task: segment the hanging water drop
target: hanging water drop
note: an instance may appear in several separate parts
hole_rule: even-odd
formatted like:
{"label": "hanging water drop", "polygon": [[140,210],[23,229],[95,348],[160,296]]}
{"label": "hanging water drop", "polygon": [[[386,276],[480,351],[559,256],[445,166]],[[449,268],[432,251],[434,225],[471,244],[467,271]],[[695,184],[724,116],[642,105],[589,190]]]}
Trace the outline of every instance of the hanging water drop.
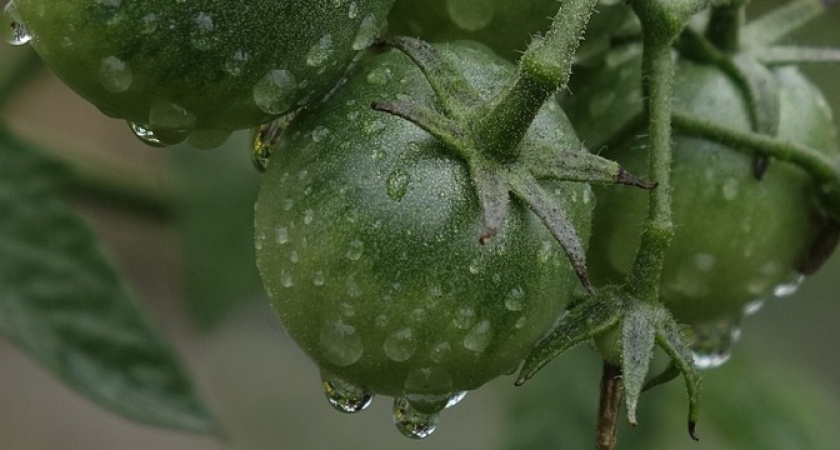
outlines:
{"label": "hanging water drop", "polygon": [[796,274],[789,281],[779,284],[774,287],[773,293],[776,298],[781,298],[789,296],[795,293],[804,280],[804,275]]}
{"label": "hanging water drop", "polygon": [[413,409],[407,399],[403,398],[395,398],[393,414],[395,424],[398,430],[405,436],[412,439],[424,439],[433,434],[440,422],[440,418],[438,413],[428,414],[422,414]]}
{"label": "hanging water drop", "polygon": [[128,122],[128,124],[133,134],[145,144],[154,147],[165,147],[166,145],[160,141],[156,135],[149,129],[145,126],[139,124]]}
{"label": "hanging water drop", "polygon": [[194,129],[196,121],[196,116],[183,107],[172,102],[161,99],[156,99],[151,106],[149,113],[149,125],[159,140],[165,144],[170,145],[174,145],[185,141],[192,133]]}
{"label": "hanging water drop", "polygon": [[461,402],[467,395],[468,391],[462,391],[453,394],[450,396],[445,407],[447,409],[455,406]]}
{"label": "hanging water drop", "polygon": [[348,414],[354,414],[362,411],[369,407],[375,394],[361,387],[329,374],[322,372],[322,376],[326,398],[331,406],[340,412]]}
{"label": "hanging water drop", "polygon": [[697,369],[711,369],[719,367],[726,363],[730,358],[732,349],[740,337],[740,317],[730,317],[706,323],[692,325],[689,329],[688,337],[691,343],[690,347]]}
{"label": "hanging water drop", "polygon": [[31,41],[32,37],[24,23],[21,21],[17,11],[17,7],[14,1],[9,1],[4,8],[2,14],[2,19],[0,23],[2,30],[4,40],[13,45],[23,45]]}
{"label": "hanging water drop", "polygon": [[753,315],[762,309],[765,303],[764,299],[757,299],[748,303],[744,306],[743,311],[744,315]]}
{"label": "hanging water drop", "polygon": [[254,101],[257,107],[268,114],[281,114],[287,112],[294,104],[295,96],[297,89],[297,84],[294,76],[290,71],[283,69],[277,69],[271,71],[267,74],[254,86],[253,95]]}

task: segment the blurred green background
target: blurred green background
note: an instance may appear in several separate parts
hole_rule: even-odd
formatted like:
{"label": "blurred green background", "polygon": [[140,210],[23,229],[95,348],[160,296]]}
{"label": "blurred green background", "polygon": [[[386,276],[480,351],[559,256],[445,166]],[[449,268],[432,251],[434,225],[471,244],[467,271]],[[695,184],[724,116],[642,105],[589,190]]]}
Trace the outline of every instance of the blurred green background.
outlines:
{"label": "blurred green background", "polygon": [[[405,440],[391,425],[390,398],[377,398],[370,410],[358,416],[345,416],[333,411],[323,398],[316,368],[287,338],[268,307],[253,266],[251,224],[252,205],[258,177],[247,157],[247,136],[235,136],[224,147],[209,151],[151,149],[136,141],[122,122],[109,119],[75,95],[43,69],[35,69],[23,88],[1,107],[0,119],[20,135],[40,144],[75,164],[104,168],[108,176],[131,180],[151,207],[138,210],[107,196],[73,197],[74,204],[99,232],[117,263],[183,356],[204,398],[225,427],[229,439],[222,441],[139,425],[110,414],[65,388],[5,341],[0,339],[0,450],[79,449],[296,449],[350,448],[357,449],[506,449],[591,448],[601,362],[584,347],[558,360],[526,387],[514,388],[512,378],[501,379],[469,395],[460,405],[445,412],[436,435],[422,442]],[[702,442],[692,443],[685,432],[685,392],[679,380],[642,397],[639,428],[621,427],[619,448],[766,449],[830,449],[840,443],[840,340],[835,333],[840,324],[840,254],[789,298],[769,302],[761,312],[744,321],[742,339],[728,365],[705,374],[703,411],[698,429]],[[836,9],[796,37],[799,41],[840,46],[840,9]],[[808,70],[840,115],[840,65]],[[31,50],[1,45],[0,71]],[[771,3],[757,2],[757,11]]]}

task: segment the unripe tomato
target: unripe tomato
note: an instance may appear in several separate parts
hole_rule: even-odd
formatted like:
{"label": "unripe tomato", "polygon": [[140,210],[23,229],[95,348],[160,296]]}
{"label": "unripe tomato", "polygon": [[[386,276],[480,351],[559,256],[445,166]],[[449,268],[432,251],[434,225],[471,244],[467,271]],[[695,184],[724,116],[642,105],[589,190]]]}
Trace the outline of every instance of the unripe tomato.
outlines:
{"label": "unripe tomato", "polygon": [[[563,311],[578,281],[559,244],[529,208],[514,198],[505,225],[488,245],[480,245],[483,215],[465,164],[435,138],[408,121],[371,110],[371,102],[407,100],[432,109],[435,103],[432,91],[419,69],[403,54],[393,51],[363,60],[346,83],[324,102],[298,116],[280,138],[261,183],[256,212],[256,240],[258,265],[269,296],[286,330],[324,372],[330,401],[346,411],[360,409],[372,393],[397,397],[396,416],[398,423],[432,417],[453,397],[514,369]],[[486,99],[498,88],[514,68],[479,45],[460,43],[438,47],[446,59],[456,66]],[[542,110],[529,133],[541,143],[559,149],[582,148],[564,115],[554,102]],[[586,236],[591,209],[590,188],[582,183],[544,183],[556,196],[579,231]],[[416,426],[405,433],[422,438]]]}
{"label": "unripe tomato", "polygon": [[304,0],[230,2],[223,0],[154,0],[139,2],[116,0],[13,0],[7,10],[19,32],[25,32],[46,64],[73,89],[107,114],[129,121],[136,134],[151,144],[174,144],[192,135],[197,145],[210,146],[223,140],[232,130],[250,127],[295,109],[324,95],[339,79],[358,50],[366,48],[377,37],[393,0],[314,1]]}
{"label": "unripe tomato", "polygon": [[[773,296],[775,291],[799,276],[797,272],[826,217],[819,207],[819,190],[811,176],[794,164],[773,160],[761,181],[753,176],[753,155],[699,138],[687,137],[676,131],[673,140],[672,192],[675,236],[667,254],[661,285],[661,297],[679,320],[690,324],[709,323],[719,319],[738,318],[747,303]],[[582,138],[591,143],[602,142],[626,124],[630,117],[642,111],[639,48],[630,45],[609,54],[601,72],[571,87],[574,94],[565,100]],[[627,273],[639,241],[640,225],[647,213],[648,197],[637,192],[609,188],[597,190],[598,200],[589,259],[592,276],[602,282],[620,282]],[[744,95],[733,80],[716,67],[678,57],[675,85],[674,108],[734,129],[749,131],[751,127]],[[781,103],[778,138],[807,146],[834,157],[838,155],[837,136],[830,110],[821,93],[792,66],[773,71]],[[647,140],[633,137],[604,151],[604,156],[615,159],[633,173],[647,172]]]}

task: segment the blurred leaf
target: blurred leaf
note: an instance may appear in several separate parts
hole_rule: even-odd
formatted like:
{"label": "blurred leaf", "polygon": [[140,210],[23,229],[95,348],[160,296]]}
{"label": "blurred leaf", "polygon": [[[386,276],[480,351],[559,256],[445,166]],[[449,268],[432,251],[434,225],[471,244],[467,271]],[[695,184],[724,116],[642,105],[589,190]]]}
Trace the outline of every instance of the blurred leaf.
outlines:
{"label": "blurred leaf", "polygon": [[173,149],[169,152],[171,164],[175,173],[176,217],[184,249],[184,263],[188,304],[192,316],[198,326],[207,331],[219,325],[236,310],[251,302],[268,300],[261,286],[255,263],[253,220],[254,203],[256,199],[259,176],[248,157],[246,133],[235,135],[223,146],[207,151],[184,147]]}
{"label": "blurred leaf", "polygon": [[216,422],[200,401],[171,347],[139,307],[132,294],[103,253],[92,231],[60,198],[61,180],[67,173],[62,167],[13,137],[0,124],[0,332],[71,387],[108,409],[140,422],[203,433],[216,433]]}

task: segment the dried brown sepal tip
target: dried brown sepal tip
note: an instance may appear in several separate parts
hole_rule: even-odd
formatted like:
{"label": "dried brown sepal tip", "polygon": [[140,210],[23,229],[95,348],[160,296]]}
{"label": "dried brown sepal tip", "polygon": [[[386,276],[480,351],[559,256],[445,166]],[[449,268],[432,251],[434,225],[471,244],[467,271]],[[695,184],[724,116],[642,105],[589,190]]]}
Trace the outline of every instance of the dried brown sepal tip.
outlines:
{"label": "dried brown sepal tip", "polygon": [[699,437],[697,436],[696,429],[696,422],[694,421],[689,421],[688,424],[688,431],[690,436],[692,440],[700,442],[699,441]]}
{"label": "dried brown sepal tip", "polygon": [[840,222],[828,218],[821,226],[814,241],[803,259],[797,267],[797,271],[804,275],[810,275],[818,271],[834,252],[840,242]]}
{"label": "dried brown sepal tip", "polygon": [[652,190],[658,187],[658,182],[652,181],[644,180],[631,173],[627,171],[623,168],[619,168],[619,171],[617,177],[617,183],[637,187],[648,190]]}

